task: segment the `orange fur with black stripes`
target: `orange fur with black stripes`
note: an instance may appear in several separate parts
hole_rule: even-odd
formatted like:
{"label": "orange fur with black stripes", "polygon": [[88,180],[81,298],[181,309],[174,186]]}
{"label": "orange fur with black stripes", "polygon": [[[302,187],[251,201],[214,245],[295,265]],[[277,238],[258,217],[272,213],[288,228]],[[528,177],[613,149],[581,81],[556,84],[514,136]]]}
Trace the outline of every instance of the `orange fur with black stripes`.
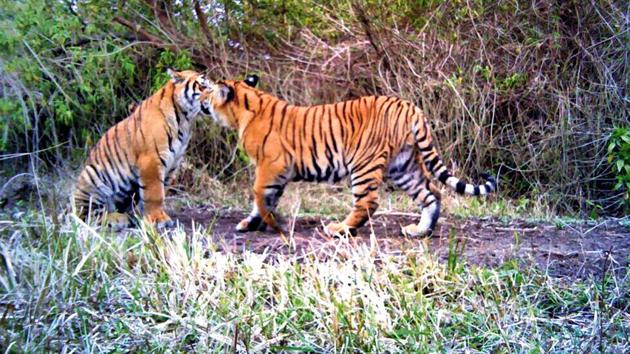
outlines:
{"label": "orange fur with black stripes", "polygon": [[[171,80],[153,95],[136,106],[130,116],[110,128],[101,138],[90,151],[85,165],[78,178],[75,189],[74,198],[77,214],[85,220],[91,211],[98,218],[106,213],[127,215],[138,204],[146,220],[160,227],[172,225],[172,221],[164,210],[165,187],[174,174],[182,159],[191,136],[192,120],[201,113],[208,114],[207,99],[209,82],[203,75],[193,71],[176,72],[168,70]],[[126,224],[129,218],[116,221]]]}
{"label": "orange fur with black stripes", "polygon": [[396,97],[371,96],[343,102],[305,107],[295,106],[255,88],[258,78],[250,75],[245,81],[223,81],[214,84],[209,95],[211,112],[214,119],[237,130],[243,148],[257,166],[253,190],[255,202],[251,214],[237,225],[238,231],[249,231],[264,228],[266,224],[280,231],[273,213],[286,184],[295,180],[335,182],[350,176],[354,203],[352,211],[341,223],[329,223],[324,230],[331,235],[354,234],[357,227],[363,225],[377,208],[377,190],[385,178],[389,178],[419,204],[423,211],[419,223],[403,227],[403,233],[413,237],[432,233],[439,215],[440,195],[430,179],[435,177],[458,192],[475,195],[489,194],[497,189],[495,179],[485,174],[486,183],[479,185],[467,184],[452,176],[443,163],[433,143],[433,139],[424,112],[410,102]]}

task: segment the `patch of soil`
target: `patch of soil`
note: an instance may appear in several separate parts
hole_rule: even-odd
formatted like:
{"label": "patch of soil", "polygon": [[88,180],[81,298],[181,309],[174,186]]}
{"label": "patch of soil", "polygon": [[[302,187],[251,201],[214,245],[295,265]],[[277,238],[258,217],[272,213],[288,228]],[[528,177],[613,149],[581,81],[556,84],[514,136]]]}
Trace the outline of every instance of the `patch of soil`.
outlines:
{"label": "patch of soil", "polygon": [[[329,220],[310,217],[301,217],[294,220],[284,220],[284,237],[270,231],[242,233],[234,231],[234,226],[247,215],[241,211],[198,209],[178,210],[171,215],[189,230],[193,223],[207,227],[211,226],[213,243],[219,246],[219,251],[238,253],[246,250],[273,255],[291,254],[304,257],[313,256],[322,259],[332,256],[343,257],[345,247],[374,247],[382,254],[394,254],[411,249],[426,249],[445,262],[449,253],[449,242],[452,248],[456,243],[462,257],[470,264],[496,267],[509,260],[517,259],[523,266],[533,265],[555,277],[584,278],[591,276],[600,276],[605,266],[607,270],[622,273],[627,269],[630,259],[630,226],[624,225],[617,220],[575,223],[561,228],[549,223],[534,223],[518,220],[507,223],[494,219],[460,219],[452,217],[441,218],[433,236],[422,239],[417,238],[411,239],[400,235],[400,226],[418,222],[419,216],[409,214],[380,214],[358,231],[358,235],[349,239],[330,238],[322,233],[322,226]],[[371,237],[371,230],[377,236]]]}

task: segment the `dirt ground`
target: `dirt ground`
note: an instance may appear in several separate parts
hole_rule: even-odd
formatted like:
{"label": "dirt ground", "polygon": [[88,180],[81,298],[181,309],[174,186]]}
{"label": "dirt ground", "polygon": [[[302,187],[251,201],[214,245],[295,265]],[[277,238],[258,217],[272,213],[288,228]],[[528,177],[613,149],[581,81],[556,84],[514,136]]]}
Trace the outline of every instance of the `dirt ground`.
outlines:
{"label": "dirt ground", "polygon": [[[535,266],[553,276],[573,278],[585,278],[591,276],[601,276],[603,268],[623,274],[630,261],[630,226],[617,220],[608,220],[595,223],[590,222],[574,223],[560,227],[549,223],[534,223],[518,220],[507,223],[494,219],[460,219],[452,217],[441,218],[434,236],[423,239],[409,239],[400,235],[400,226],[418,221],[418,216],[384,214],[378,215],[368,224],[359,230],[358,235],[347,240],[326,237],[322,232],[322,226],[329,220],[310,217],[300,217],[295,220],[284,220],[285,238],[269,231],[263,232],[237,233],[233,228],[246,214],[242,212],[229,210],[206,210],[200,208],[195,209],[180,210],[173,215],[185,228],[191,228],[193,219],[197,225],[212,226],[213,241],[222,251],[241,252],[245,250],[272,255],[289,254],[306,257],[311,256],[325,258],[331,255],[343,256],[344,247],[370,247],[374,241],[379,252],[392,254],[399,253],[403,250],[428,248],[428,251],[445,261],[449,252],[449,239],[454,240],[451,245],[457,244],[461,254],[468,264],[491,266],[497,266],[509,260],[516,259],[524,266]],[[370,238],[372,229],[376,237]]]}

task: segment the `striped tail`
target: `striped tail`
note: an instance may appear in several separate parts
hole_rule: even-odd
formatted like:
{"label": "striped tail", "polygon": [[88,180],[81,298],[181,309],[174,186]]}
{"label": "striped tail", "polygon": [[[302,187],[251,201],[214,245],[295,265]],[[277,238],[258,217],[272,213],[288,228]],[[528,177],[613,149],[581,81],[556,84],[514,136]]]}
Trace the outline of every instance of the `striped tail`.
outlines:
{"label": "striped tail", "polygon": [[458,178],[451,175],[441,159],[435,147],[430,142],[426,147],[421,147],[421,142],[418,142],[417,144],[422,156],[424,163],[431,173],[441,182],[452,188],[454,190],[459,194],[465,194],[477,196],[482,195],[486,195],[495,192],[497,188],[496,179],[487,173],[482,173],[480,176],[485,180],[484,184],[477,185],[465,183]]}

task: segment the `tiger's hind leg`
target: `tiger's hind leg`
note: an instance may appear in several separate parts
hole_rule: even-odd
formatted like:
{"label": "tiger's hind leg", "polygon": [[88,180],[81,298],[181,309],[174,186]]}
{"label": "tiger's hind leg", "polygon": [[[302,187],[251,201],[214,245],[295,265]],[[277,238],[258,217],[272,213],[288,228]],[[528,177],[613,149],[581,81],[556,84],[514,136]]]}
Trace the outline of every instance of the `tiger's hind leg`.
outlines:
{"label": "tiger's hind leg", "polygon": [[103,215],[102,225],[108,228],[113,231],[120,231],[133,225],[132,221],[128,214],[124,213],[116,212],[110,212]]}
{"label": "tiger's hind leg", "polygon": [[433,183],[425,179],[424,184],[414,201],[420,204],[422,209],[420,222],[417,224],[412,224],[402,227],[401,231],[405,236],[412,237],[420,237],[431,236],[436,225],[440,214],[440,196],[439,192]]}
{"label": "tiger's hind leg", "polygon": [[404,149],[396,158],[389,167],[389,176],[398,187],[405,191],[408,196],[421,207],[421,218],[419,224],[412,224],[402,227],[401,231],[405,236],[414,237],[422,237],[431,235],[439,217],[440,211],[440,193],[438,189],[431,181],[429,172],[420,159],[420,157],[411,150]]}
{"label": "tiger's hind leg", "polygon": [[373,161],[351,173],[351,180],[353,199],[353,208],[350,214],[340,223],[336,223],[332,222],[327,225],[324,230],[328,235],[336,237],[345,237],[350,235],[355,236],[357,232],[356,229],[364,224],[371,217],[378,207],[378,188],[382,182],[383,176],[384,157]]}
{"label": "tiger's hind leg", "polygon": [[77,209],[77,215],[84,221],[95,221],[95,223],[114,231],[118,231],[133,226],[133,222],[126,211],[118,209],[111,205],[104,205],[105,203],[99,201],[100,199],[93,201],[97,198],[91,198],[86,201],[77,199],[75,201]]}

